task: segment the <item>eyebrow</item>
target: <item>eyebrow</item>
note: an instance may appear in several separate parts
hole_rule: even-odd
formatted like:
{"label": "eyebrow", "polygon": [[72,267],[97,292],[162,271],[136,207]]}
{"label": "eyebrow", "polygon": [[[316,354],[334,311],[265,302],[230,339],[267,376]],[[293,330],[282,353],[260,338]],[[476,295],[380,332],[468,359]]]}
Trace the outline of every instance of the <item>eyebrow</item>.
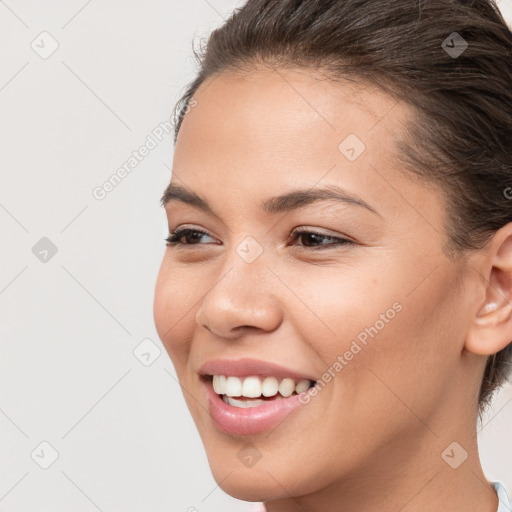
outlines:
{"label": "eyebrow", "polygon": [[[348,204],[362,207],[377,215],[381,216],[375,209],[359,197],[338,186],[332,185],[328,185],[322,188],[308,189],[296,189],[281,195],[275,196],[265,200],[260,203],[260,208],[267,213],[274,214],[295,210],[306,206],[318,201],[335,200]],[[188,189],[172,183],[170,183],[164,192],[160,201],[164,209],[170,202],[177,201],[190,205],[215,216],[215,214],[207,201]]]}

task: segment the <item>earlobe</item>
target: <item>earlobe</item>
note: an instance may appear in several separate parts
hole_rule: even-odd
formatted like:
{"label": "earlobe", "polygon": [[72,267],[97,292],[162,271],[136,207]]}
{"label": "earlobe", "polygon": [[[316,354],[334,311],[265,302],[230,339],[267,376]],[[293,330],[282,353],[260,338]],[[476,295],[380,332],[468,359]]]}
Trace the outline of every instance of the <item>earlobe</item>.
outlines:
{"label": "earlobe", "polygon": [[487,302],[481,309],[479,312],[478,316],[484,316],[489,313],[491,313],[496,310],[498,306],[497,302],[494,302],[490,301],[492,302]]}
{"label": "earlobe", "polygon": [[512,308],[509,303],[498,308],[493,305],[493,310],[485,314],[481,314],[475,318],[466,338],[465,347],[470,352],[480,355],[491,355],[497,353],[508,345],[512,340]]}
{"label": "earlobe", "polygon": [[483,250],[486,254],[479,269],[475,269],[480,275],[482,283],[484,299],[477,311],[466,337],[465,348],[470,352],[481,355],[492,355],[506,347],[512,340],[512,223],[509,223],[495,233],[493,237]]}

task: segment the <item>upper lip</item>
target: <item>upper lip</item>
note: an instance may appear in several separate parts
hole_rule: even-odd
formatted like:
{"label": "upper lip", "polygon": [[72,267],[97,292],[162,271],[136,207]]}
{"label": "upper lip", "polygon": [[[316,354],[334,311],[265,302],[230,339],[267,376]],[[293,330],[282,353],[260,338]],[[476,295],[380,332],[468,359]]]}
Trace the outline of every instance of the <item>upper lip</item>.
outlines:
{"label": "upper lip", "polygon": [[272,376],[279,379],[290,378],[297,380],[306,379],[316,381],[316,379],[309,374],[279,365],[275,363],[259,360],[246,358],[240,359],[216,359],[208,361],[200,367],[199,372],[202,375],[219,375],[245,377],[248,376],[262,376],[260,377]]}

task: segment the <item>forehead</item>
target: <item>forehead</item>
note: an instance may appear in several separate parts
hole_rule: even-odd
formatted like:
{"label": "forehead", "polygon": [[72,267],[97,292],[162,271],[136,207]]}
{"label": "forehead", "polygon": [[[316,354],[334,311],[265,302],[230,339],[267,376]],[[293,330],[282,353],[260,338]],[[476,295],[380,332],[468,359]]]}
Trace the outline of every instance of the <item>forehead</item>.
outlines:
{"label": "forehead", "polygon": [[[228,106],[240,110],[240,115],[252,113],[253,108],[257,108],[263,123],[275,109],[301,119],[310,113],[310,121],[320,121],[333,129],[337,128],[332,115],[341,108],[346,115],[352,110],[358,110],[358,119],[364,111],[369,116],[367,129],[371,128],[372,122],[383,116],[397,101],[382,90],[359,79],[347,78],[336,81],[329,80],[323,75],[313,70],[297,68],[282,68],[273,70],[261,67],[257,67],[250,71],[244,72],[227,72],[211,77],[204,82],[194,96],[197,101],[217,99],[207,105],[212,114],[214,110],[218,111]],[[404,109],[403,104],[394,114]]]}
{"label": "forehead", "polygon": [[[186,157],[208,155],[231,157],[242,153],[254,160],[266,159],[266,155],[291,160],[301,160],[321,152],[324,160],[340,157],[339,144],[350,134],[355,134],[373,152],[383,148],[393,148],[393,138],[403,120],[409,113],[407,107],[374,86],[346,80],[340,83],[327,80],[309,70],[297,69],[286,69],[272,70],[261,68],[250,73],[226,73],[209,78],[194,95],[195,104],[186,115],[181,128],[175,154],[176,159],[181,158],[181,150],[188,150]],[[357,162],[353,162],[352,169],[358,166]]]}
{"label": "forehead", "polygon": [[304,69],[262,69],[247,73],[228,73],[215,76],[204,83],[194,96],[196,103],[185,116],[175,148],[173,171],[188,186],[205,197],[221,194],[224,202],[230,199],[240,201],[252,197],[256,200],[284,191],[292,186],[305,187],[333,184],[342,186],[362,197],[371,197],[386,209],[411,208],[410,201],[400,201],[400,196],[425,203],[428,190],[408,177],[398,159],[395,144],[411,114],[409,106],[370,84],[350,81],[333,82]]}
{"label": "forehead", "polygon": [[[318,71],[299,68],[281,68],[273,70],[261,66],[245,72],[226,72],[209,78],[199,88],[193,98],[199,103],[187,114],[186,118],[199,118],[207,129],[208,119],[219,129],[235,129],[238,138],[249,129],[254,136],[260,133],[293,135],[290,131],[307,130],[315,125],[323,131],[327,129],[342,135],[343,131],[358,130],[362,139],[384,121],[387,127],[397,127],[410,116],[410,108],[404,101],[399,101],[378,87],[358,78],[343,78],[336,81],[330,80]],[[246,121],[249,117],[254,125],[247,126]],[[293,121],[297,121],[298,125],[289,125]],[[227,115],[236,112],[238,116]]]}

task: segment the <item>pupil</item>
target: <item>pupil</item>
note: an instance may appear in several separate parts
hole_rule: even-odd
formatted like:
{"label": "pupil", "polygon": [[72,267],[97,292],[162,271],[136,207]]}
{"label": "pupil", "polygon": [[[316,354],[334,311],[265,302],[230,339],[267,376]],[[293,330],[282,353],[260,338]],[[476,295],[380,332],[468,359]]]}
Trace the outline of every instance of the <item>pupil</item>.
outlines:
{"label": "pupil", "polygon": [[[306,240],[313,241],[314,244],[316,238],[316,242],[318,242],[318,235],[312,233],[310,234],[306,234]],[[306,247],[307,246],[312,244],[306,243]]]}

